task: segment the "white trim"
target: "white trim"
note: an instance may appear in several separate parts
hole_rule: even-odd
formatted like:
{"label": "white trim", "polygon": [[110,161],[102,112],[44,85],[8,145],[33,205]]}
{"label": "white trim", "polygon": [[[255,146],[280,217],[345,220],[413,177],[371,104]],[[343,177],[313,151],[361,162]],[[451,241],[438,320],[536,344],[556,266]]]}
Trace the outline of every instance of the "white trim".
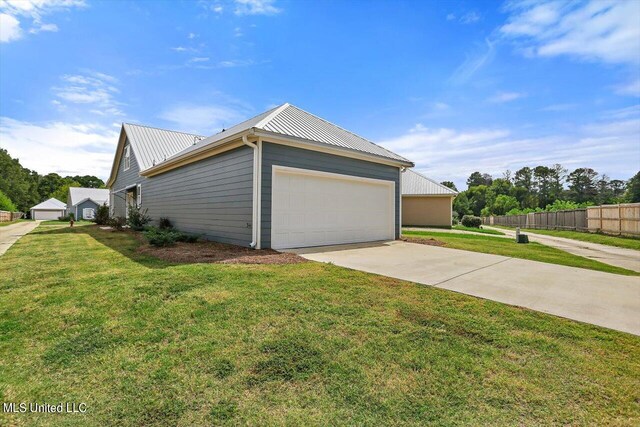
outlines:
{"label": "white trim", "polygon": [[359,151],[352,149],[334,146],[324,143],[286,135],[281,135],[259,129],[255,129],[253,134],[262,138],[264,142],[274,143],[289,146],[336,155],[342,157],[353,158],[370,162],[384,164],[399,167],[397,166],[413,167],[413,163],[394,159]]}
{"label": "white trim", "polygon": [[136,185],[136,204],[139,209],[142,205],[141,185],[141,184],[140,183]]}
{"label": "white trim", "polygon": [[87,211],[92,211],[93,213],[89,219],[95,219],[95,209],[91,208],[83,208],[82,214],[83,220],[86,219],[87,219],[86,212]]}
{"label": "white trim", "polygon": [[344,179],[348,179],[358,181],[375,183],[389,185],[394,185],[395,181],[386,180],[343,174],[328,172],[286,166],[276,165],[272,165],[272,175],[277,170],[287,173],[303,174],[307,175],[322,176],[331,178]]}
{"label": "white trim", "polygon": [[[399,202],[399,220],[398,218],[399,228],[398,237],[402,239],[402,194],[401,194]],[[400,191],[401,193],[402,185],[402,175],[406,169],[402,167],[399,167],[399,185]],[[394,202],[395,204],[395,199]]]}
{"label": "white trim", "polygon": [[123,171],[126,171],[130,169],[131,165],[131,147],[130,143],[124,146],[124,166]]}
{"label": "white trim", "polygon": [[261,210],[262,188],[262,140],[259,138],[257,142],[256,141],[257,149],[258,160],[257,171],[258,176],[257,183],[257,222],[256,249],[261,249]]}
{"label": "white trim", "polygon": [[[272,165],[271,184],[273,195],[273,186],[276,181],[275,178],[277,172],[321,177],[354,181],[388,186],[391,191],[391,212],[390,210],[391,221],[389,227],[390,234],[395,241],[396,233],[396,225],[397,221],[395,205],[396,201],[396,194],[395,181],[386,180],[349,175],[306,169],[276,165]],[[274,213],[273,214],[274,205],[272,199],[271,208],[271,246],[273,249],[273,235],[274,229],[273,225]]]}

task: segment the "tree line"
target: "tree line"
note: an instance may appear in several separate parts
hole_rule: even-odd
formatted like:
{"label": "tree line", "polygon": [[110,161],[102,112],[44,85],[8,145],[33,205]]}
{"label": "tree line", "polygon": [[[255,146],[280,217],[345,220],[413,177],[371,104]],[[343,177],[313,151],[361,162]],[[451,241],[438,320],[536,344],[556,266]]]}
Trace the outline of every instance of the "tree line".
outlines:
{"label": "tree line", "polygon": [[26,212],[33,206],[52,197],[66,203],[69,187],[105,188],[105,183],[95,176],[88,175],[82,176],[67,176],[63,177],[56,173],[41,175],[37,172],[23,167],[17,158],[13,159],[5,149],[0,149],[0,210],[4,210]]}
{"label": "tree line", "polygon": [[[466,181],[467,189],[459,193],[454,202],[454,214],[461,218],[465,215],[487,216],[492,215],[511,215],[542,211],[551,211],[571,209],[595,205],[640,202],[640,171],[628,180],[612,179],[606,175],[601,175],[592,168],[578,168],[570,172],[559,164],[549,166],[524,167],[513,173],[508,170],[499,178],[494,178],[489,174],[476,171],[472,173]],[[454,183],[450,181],[443,181],[443,185],[458,191]]]}

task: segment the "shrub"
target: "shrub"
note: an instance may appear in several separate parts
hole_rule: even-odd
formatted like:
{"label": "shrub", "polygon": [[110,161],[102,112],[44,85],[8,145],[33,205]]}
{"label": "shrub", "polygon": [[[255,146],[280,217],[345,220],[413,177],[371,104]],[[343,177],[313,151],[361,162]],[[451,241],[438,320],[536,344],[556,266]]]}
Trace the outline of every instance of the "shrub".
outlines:
{"label": "shrub", "polygon": [[464,215],[461,220],[462,224],[466,227],[480,228],[482,221],[480,217],[469,215]]}
{"label": "shrub", "polygon": [[147,209],[142,209],[134,205],[130,205],[128,211],[129,215],[128,216],[127,223],[131,229],[138,231],[143,230],[145,225],[149,223],[151,219],[147,214]]}
{"label": "shrub", "polygon": [[458,225],[460,221],[458,212],[454,211],[453,210],[452,217],[452,225]]}
{"label": "shrub", "polygon": [[173,229],[173,226],[168,218],[164,217],[161,217],[159,221],[159,228],[164,230],[165,229]]}
{"label": "shrub", "polygon": [[95,223],[99,225],[104,225],[108,224],[109,220],[109,207],[104,204],[101,206],[99,206],[96,212],[95,219]]}
{"label": "shrub", "polygon": [[58,220],[64,222],[68,222],[72,220],[76,221],[75,220],[75,216],[74,213],[69,213],[69,214],[62,216],[58,217]]}
{"label": "shrub", "polygon": [[116,229],[117,230],[122,230],[124,226],[127,222],[126,218],[119,216],[111,218],[108,222],[108,225]]}
{"label": "shrub", "polygon": [[169,246],[174,244],[177,242],[193,243],[198,240],[198,236],[190,234],[183,233],[179,231],[171,229],[164,229],[153,227],[147,227],[142,233],[151,245],[159,247]]}
{"label": "shrub", "polygon": [[0,192],[0,210],[8,211],[13,212],[17,211],[17,209],[15,205],[10,199],[10,198],[1,191]]}

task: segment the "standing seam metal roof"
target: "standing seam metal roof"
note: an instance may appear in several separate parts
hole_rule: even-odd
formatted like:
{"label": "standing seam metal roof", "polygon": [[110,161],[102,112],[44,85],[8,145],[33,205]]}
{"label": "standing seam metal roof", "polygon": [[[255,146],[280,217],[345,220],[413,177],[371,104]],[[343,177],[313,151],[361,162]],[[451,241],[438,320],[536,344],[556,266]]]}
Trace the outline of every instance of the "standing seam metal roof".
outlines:
{"label": "standing seam metal roof", "polygon": [[70,187],[69,190],[69,196],[68,205],[73,206],[84,200],[88,199],[92,200],[98,204],[102,204],[108,202],[109,196],[109,190],[107,189],[90,188],[76,187]]}
{"label": "standing seam metal roof", "polygon": [[278,107],[269,110],[217,134],[203,140],[174,154],[171,158],[181,156],[204,146],[213,144],[229,136],[249,130],[253,128],[277,134],[308,140],[397,161],[411,163],[409,160],[355,134],[290,104],[286,103]]}
{"label": "standing seam metal roof", "polygon": [[205,137],[199,135],[167,130],[149,127],[148,126],[125,123],[124,128],[137,160],[141,171],[149,168],[156,164],[160,163],[173,155],[194,145],[196,138],[199,140]]}
{"label": "standing seam metal roof", "polygon": [[457,192],[415,171],[409,169],[405,171],[402,177],[402,195],[445,195],[454,196],[458,194]]}
{"label": "standing seam metal roof", "polygon": [[54,198],[51,198],[37,205],[32,207],[31,210],[35,209],[48,210],[62,210],[66,209],[66,204],[59,200]]}

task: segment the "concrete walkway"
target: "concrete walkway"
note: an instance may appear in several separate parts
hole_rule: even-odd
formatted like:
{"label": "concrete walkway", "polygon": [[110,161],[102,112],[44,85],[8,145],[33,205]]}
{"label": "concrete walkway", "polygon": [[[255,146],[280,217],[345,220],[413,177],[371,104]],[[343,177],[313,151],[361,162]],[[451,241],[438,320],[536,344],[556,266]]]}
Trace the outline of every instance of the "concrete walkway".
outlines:
{"label": "concrete walkway", "polygon": [[41,221],[30,221],[26,222],[20,222],[6,226],[0,227],[0,256],[4,254],[11,246],[23,236],[37,227]]}
{"label": "concrete walkway", "polygon": [[[640,251],[593,243],[553,236],[538,234],[527,231],[522,232],[528,235],[530,241],[536,242],[562,250],[572,254],[596,260],[603,263],[628,269],[633,271],[640,272]],[[497,230],[505,233],[509,237],[515,238],[515,230],[490,227],[484,226],[485,228]]]}
{"label": "concrete walkway", "polygon": [[640,278],[493,255],[398,241],[380,243],[291,250],[310,260],[333,263],[345,267],[437,287],[556,315],[575,320],[640,335]]}

